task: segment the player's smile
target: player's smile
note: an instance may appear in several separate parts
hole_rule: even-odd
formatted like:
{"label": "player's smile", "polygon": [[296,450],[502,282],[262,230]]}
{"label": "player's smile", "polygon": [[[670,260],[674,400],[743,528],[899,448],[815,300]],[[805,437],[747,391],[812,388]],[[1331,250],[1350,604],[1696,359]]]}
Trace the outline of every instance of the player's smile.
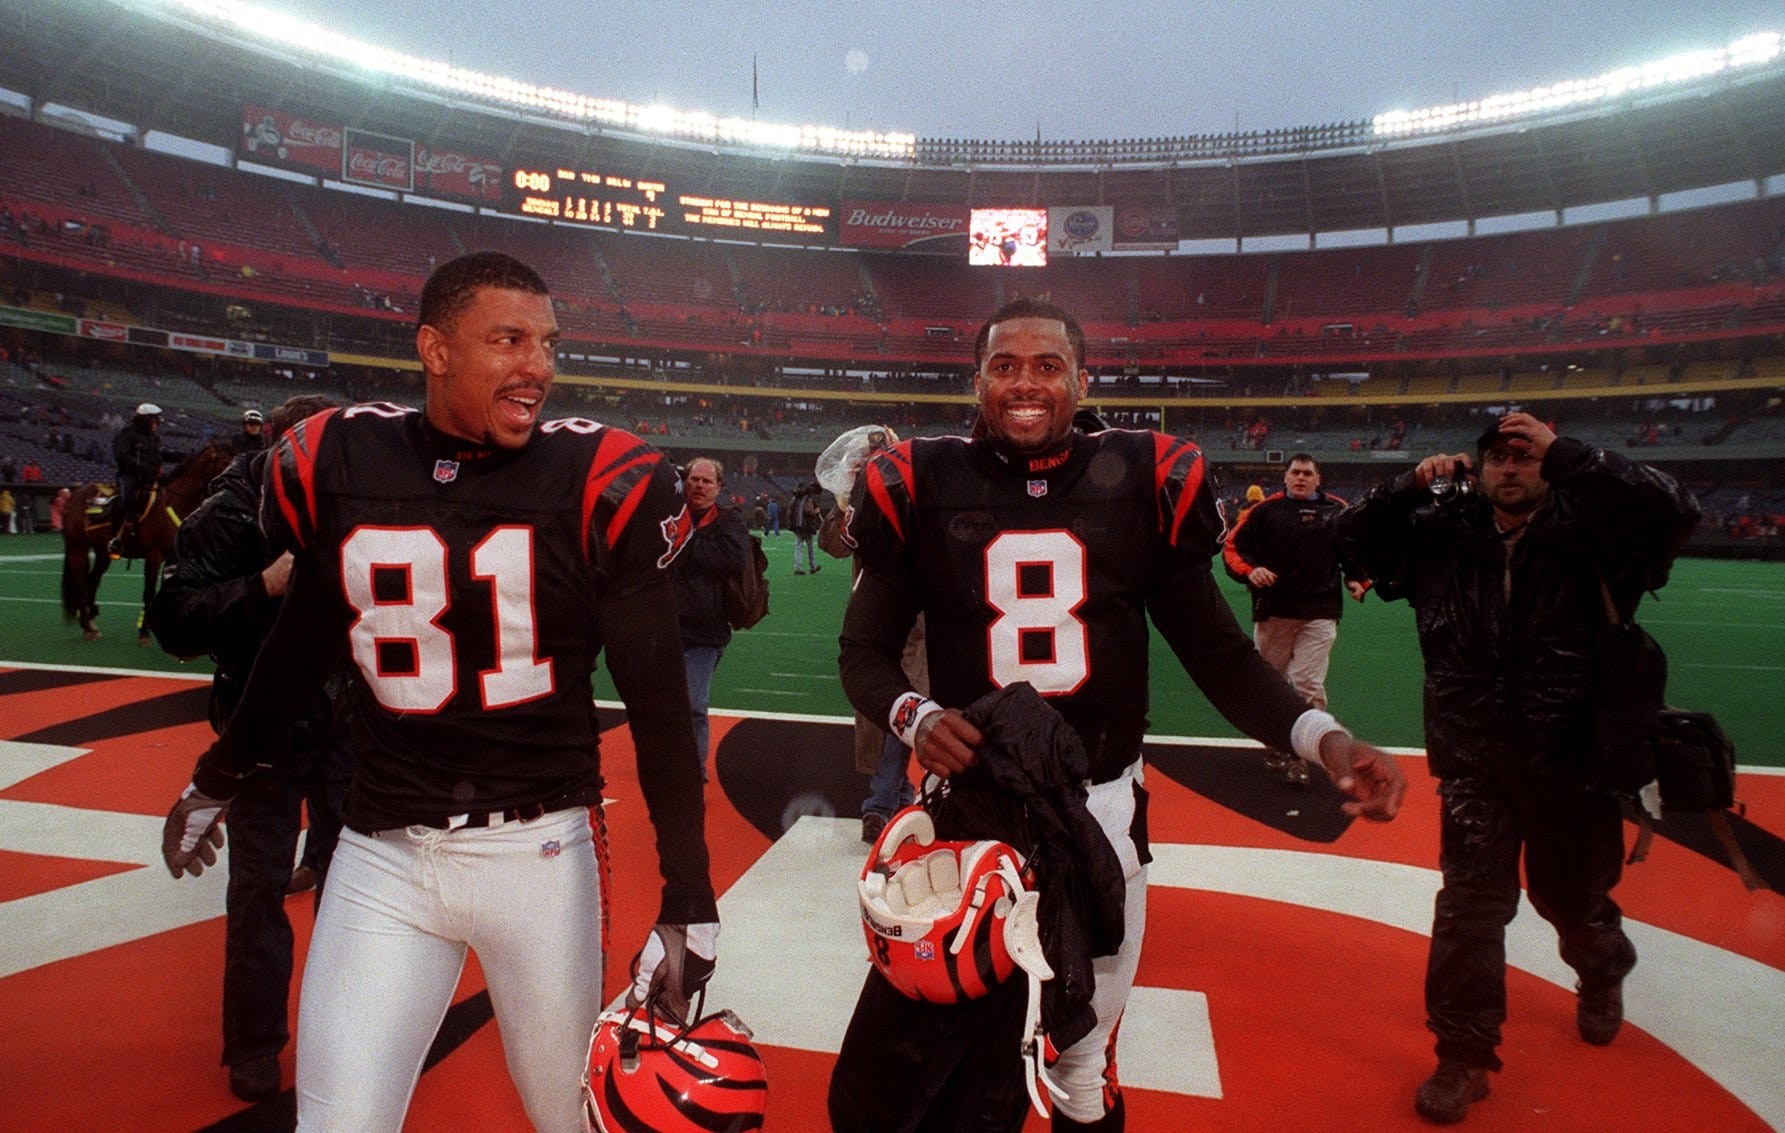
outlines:
{"label": "player's smile", "polygon": [[1032,455],[1056,449],[1070,433],[1072,416],[1085,390],[1086,374],[1079,366],[1064,324],[1053,318],[1015,318],[992,326],[986,344],[986,356],[975,379],[984,422],[992,437],[1014,453]]}

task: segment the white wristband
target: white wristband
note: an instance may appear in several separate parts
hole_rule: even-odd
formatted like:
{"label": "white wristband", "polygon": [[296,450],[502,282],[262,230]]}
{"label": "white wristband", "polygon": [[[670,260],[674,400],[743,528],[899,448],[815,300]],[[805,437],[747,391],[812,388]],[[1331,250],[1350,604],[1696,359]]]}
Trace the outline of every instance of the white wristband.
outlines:
{"label": "white wristband", "polygon": [[1348,737],[1352,734],[1329,713],[1323,710],[1310,708],[1299,716],[1292,727],[1291,740],[1293,750],[1300,758],[1317,765],[1321,764],[1319,746],[1326,735],[1337,732]]}
{"label": "white wristband", "polygon": [[906,747],[915,749],[918,726],[927,717],[943,711],[943,707],[914,690],[901,695],[895,701],[888,714],[888,728]]}

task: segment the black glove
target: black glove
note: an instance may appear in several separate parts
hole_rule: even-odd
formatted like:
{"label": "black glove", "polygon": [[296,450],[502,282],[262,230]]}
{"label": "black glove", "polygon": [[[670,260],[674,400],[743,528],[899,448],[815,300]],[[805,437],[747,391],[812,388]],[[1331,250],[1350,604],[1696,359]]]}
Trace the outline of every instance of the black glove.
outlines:
{"label": "black glove", "polygon": [[688,925],[656,924],[639,955],[636,975],[627,996],[627,1006],[636,1007],[655,995],[658,1009],[672,1015],[679,1021],[688,1023],[687,1013],[690,1000],[704,987],[715,969],[719,926],[716,921]]}

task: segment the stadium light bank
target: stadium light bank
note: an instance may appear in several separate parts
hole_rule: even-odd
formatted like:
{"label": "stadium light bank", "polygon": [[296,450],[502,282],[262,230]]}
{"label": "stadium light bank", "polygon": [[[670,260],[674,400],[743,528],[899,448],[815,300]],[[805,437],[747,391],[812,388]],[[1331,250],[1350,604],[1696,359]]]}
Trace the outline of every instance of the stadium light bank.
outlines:
{"label": "stadium light bank", "polygon": [[1478,100],[1409,111],[1392,111],[1372,118],[1373,131],[1381,135],[1400,136],[1492,124],[1514,118],[1567,109],[1661,87],[1702,79],[1734,69],[1772,62],[1781,54],[1781,34],[1768,32],[1741,37],[1722,49],[1705,49],[1677,54],[1646,64],[1615,70],[1594,78],[1575,80],[1488,97]]}
{"label": "stadium light bank", "polygon": [[916,153],[916,135],[839,129],[825,126],[793,126],[595,97],[492,75],[371,45],[302,19],[233,0],[140,0],[132,5],[183,14],[248,37],[271,41],[283,48],[313,54],[369,72],[396,77],[495,103],[632,132],[656,133],[714,143],[884,159],[910,159]]}

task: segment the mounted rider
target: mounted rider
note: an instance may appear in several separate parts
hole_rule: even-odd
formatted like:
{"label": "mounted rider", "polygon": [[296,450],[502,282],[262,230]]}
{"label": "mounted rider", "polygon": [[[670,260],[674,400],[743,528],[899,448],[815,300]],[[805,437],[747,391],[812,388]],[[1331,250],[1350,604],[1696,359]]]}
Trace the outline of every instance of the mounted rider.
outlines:
{"label": "mounted rider", "polygon": [[154,487],[159,479],[163,458],[159,429],[162,411],[156,404],[146,402],[137,406],[132,420],[119,430],[113,439],[112,448],[117,468],[117,495],[111,511],[118,528],[107,548],[114,557],[120,556],[146,501],[146,493]]}

